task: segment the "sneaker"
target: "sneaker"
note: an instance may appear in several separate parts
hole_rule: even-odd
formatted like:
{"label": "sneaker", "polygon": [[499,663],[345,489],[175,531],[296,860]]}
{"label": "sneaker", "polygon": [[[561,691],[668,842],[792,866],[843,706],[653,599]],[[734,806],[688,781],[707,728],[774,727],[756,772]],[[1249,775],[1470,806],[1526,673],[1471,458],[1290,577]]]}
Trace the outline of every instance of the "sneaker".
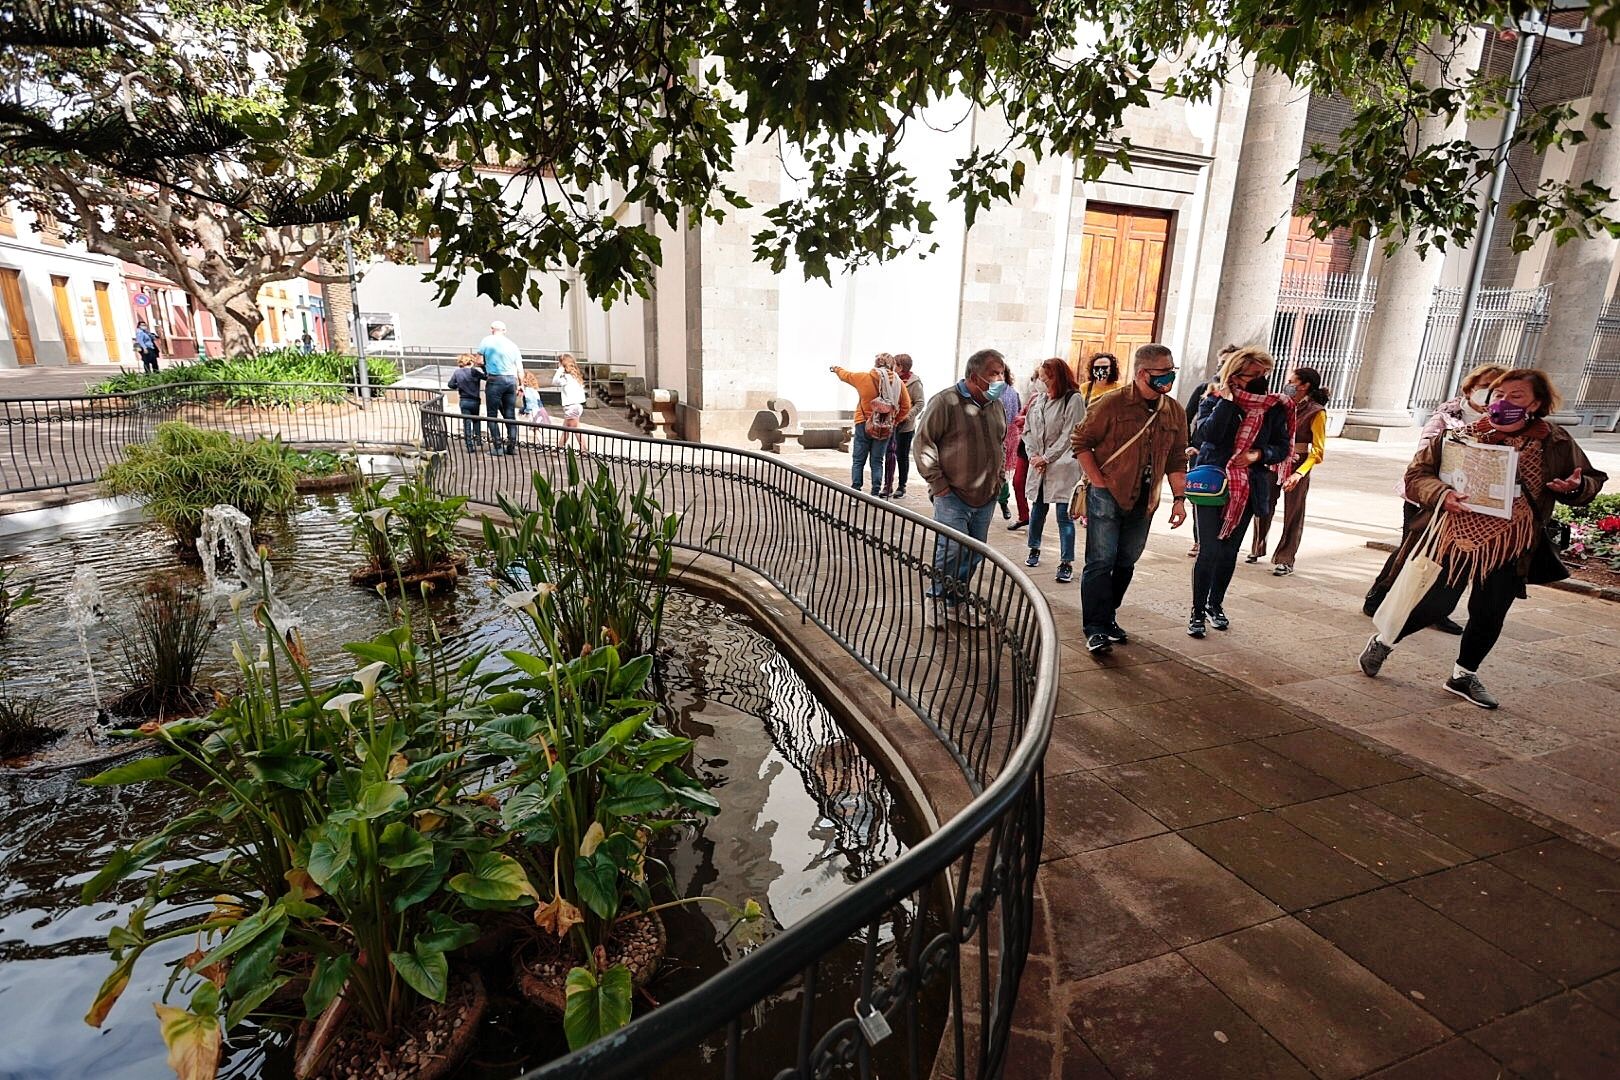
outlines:
{"label": "sneaker", "polygon": [[1245,564],[1255,564],[1263,557],[1263,553],[1259,554],[1251,554],[1245,557],[1244,560]]}
{"label": "sneaker", "polygon": [[1461,697],[1482,708],[1492,710],[1499,708],[1499,701],[1488,692],[1475,673],[1468,673],[1460,677],[1448,679],[1443,685],[1446,690]]}
{"label": "sneaker", "polygon": [[966,628],[977,628],[984,624],[983,618],[974,607],[966,603],[950,605],[947,611],[947,618]]}
{"label": "sneaker", "polygon": [[1009,531],[1018,531],[1026,528],[1028,524],[1028,520],[1021,520],[1012,523],[1007,526]]}
{"label": "sneaker", "polygon": [[1112,649],[1112,643],[1107,633],[1096,633],[1088,636],[1086,644],[1089,652],[1095,656],[1107,655]]}
{"label": "sneaker", "polygon": [[1456,636],[1461,635],[1464,631],[1464,627],[1448,616],[1439,620],[1432,625],[1432,628],[1443,633]]}
{"label": "sneaker", "polygon": [[939,600],[926,597],[923,610],[923,624],[925,628],[937,630],[943,627],[945,619],[945,614],[942,610],[942,604]]}
{"label": "sneaker", "polygon": [[1001,514],[1004,520],[1011,518],[1010,508],[1004,504],[1000,506]]}
{"label": "sneaker", "polygon": [[1189,558],[1195,558],[1198,556],[1200,549],[1200,545],[1195,542],[1190,548],[1187,554]]}
{"label": "sneaker", "polygon": [[1068,583],[1072,581],[1073,577],[1073,572],[1072,563],[1068,562],[1061,562],[1056,574],[1055,579],[1057,583]]}
{"label": "sneaker", "polygon": [[1109,627],[1106,633],[1111,642],[1118,644],[1129,644],[1129,639],[1127,633],[1117,622],[1113,622]]}
{"label": "sneaker", "polygon": [[1384,644],[1375,633],[1370,638],[1359,658],[1358,663],[1363,673],[1369,677],[1377,677],[1383,665],[1393,650],[1391,646]]}
{"label": "sneaker", "polygon": [[504,456],[508,454],[508,451],[499,447],[494,447],[489,452],[489,456]]}
{"label": "sneaker", "polygon": [[888,499],[893,497],[894,493],[892,488],[885,488],[880,492],[875,492],[878,498]]}
{"label": "sneaker", "polygon": [[1187,632],[1190,637],[1201,639],[1205,637],[1206,631],[1206,625],[1204,617],[1201,613],[1195,613],[1190,616],[1187,626]]}
{"label": "sneaker", "polygon": [[1211,607],[1208,612],[1210,624],[1218,631],[1224,632],[1229,630],[1231,624],[1229,619],[1222,609],[1217,607]]}
{"label": "sneaker", "polygon": [[1286,564],[1279,564],[1272,570],[1273,576],[1281,577],[1291,576],[1294,572],[1294,567]]}
{"label": "sneaker", "polygon": [[1030,548],[1026,561],[1026,566],[1031,567],[1038,567],[1040,560],[1040,550],[1037,548]]}
{"label": "sneaker", "polygon": [[895,499],[902,499],[906,497],[906,488],[903,485],[895,490],[892,497]]}

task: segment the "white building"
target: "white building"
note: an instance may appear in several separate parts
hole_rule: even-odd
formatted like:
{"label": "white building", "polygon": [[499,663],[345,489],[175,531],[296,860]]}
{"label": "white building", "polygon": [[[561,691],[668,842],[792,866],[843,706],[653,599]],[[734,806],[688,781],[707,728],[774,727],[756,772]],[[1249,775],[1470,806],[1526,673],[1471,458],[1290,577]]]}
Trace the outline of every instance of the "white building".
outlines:
{"label": "white building", "polygon": [[0,200],[0,367],[114,364],[133,360],[133,322],[118,260],[65,245],[59,233],[8,202]]}

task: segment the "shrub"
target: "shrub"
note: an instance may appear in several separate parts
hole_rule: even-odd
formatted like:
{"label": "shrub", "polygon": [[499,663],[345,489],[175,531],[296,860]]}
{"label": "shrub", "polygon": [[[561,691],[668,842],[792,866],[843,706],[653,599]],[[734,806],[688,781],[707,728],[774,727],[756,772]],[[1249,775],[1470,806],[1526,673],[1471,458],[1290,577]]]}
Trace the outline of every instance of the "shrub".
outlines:
{"label": "shrub", "polygon": [[128,715],[144,716],[195,711],[207,698],[193,685],[198,664],[216,629],[212,615],[195,593],[163,579],[148,583],[135,613],[133,628],[121,637],[124,675],[130,687],[116,702],[113,710]]}
{"label": "shrub", "polygon": [[0,757],[9,757],[31,752],[57,737],[60,732],[39,720],[37,701],[12,698],[10,691],[0,684]]}
{"label": "shrub", "polygon": [[206,431],[180,421],[160,423],[151,442],[127,446],[125,460],[108,468],[101,481],[107,494],[139,498],[153,518],[169,529],[184,552],[193,549],[200,530],[203,511],[217,504],[232,504],[253,520],[289,509],[296,501],[297,470],[280,440],[245,440],[220,432]]}
{"label": "shrub", "polygon": [[300,478],[323,478],[347,474],[359,475],[359,465],[354,455],[319,449],[305,451],[289,450],[288,455]]}
{"label": "shrub", "polygon": [[355,517],[351,525],[358,544],[366,551],[375,570],[388,571],[395,568],[399,552],[406,556],[398,569],[406,573],[425,572],[447,566],[459,547],[455,529],[467,500],[464,496],[441,497],[429,483],[431,462],[423,464],[390,497],[382,495],[389,479],[358,485],[354,501]]}
{"label": "shrub", "polygon": [[673,565],[673,543],[679,524],[679,514],[664,513],[644,476],[635,493],[622,492],[605,466],[590,483],[581,483],[579,463],[571,450],[567,454],[568,486],[556,487],[539,471],[533,477],[536,509],[528,512],[500,495],[500,506],[513,525],[497,526],[486,517],[483,528],[491,570],[511,590],[530,590],[542,585],[554,586],[548,616],[563,657],[577,656],[588,647],[617,646],[622,655],[633,657],[651,652],[656,643]]}
{"label": "shrub", "polygon": [[[317,401],[338,402],[347,396],[345,385],[357,380],[356,358],[336,352],[306,353],[296,349],[280,349],[225,358],[211,358],[150,372],[126,372],[90,387],[91,394],[126,393],[158,387],[200,384],[197,395],[207,399],[220,398],[230,405],[286,406]],[[368,357],[368,377],[373,386],[386,386],[398,380],[400,373],[397,363],[387,357]],[[252,385],[269,383],[307,383],[328,385],[303,387]]]}

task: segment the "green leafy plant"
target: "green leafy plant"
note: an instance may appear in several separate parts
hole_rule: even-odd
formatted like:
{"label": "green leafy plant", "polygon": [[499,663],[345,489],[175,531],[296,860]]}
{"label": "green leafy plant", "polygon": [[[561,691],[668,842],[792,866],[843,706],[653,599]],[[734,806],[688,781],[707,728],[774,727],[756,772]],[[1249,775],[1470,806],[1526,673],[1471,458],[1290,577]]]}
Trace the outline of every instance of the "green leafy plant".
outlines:
{"label": "green leafy plant", "polygon": [[1582,560],[1593,560],[1607,565],[1609,569],[1620,572],[1620,494],[1600,494],[1589,503],[1579,508],[1560,503],[1555,506],[1554,519],[1569,528],[1568,541],[1564,548],[1564,554]]}
{"label": "green leafy plant", "polygon": [[314,449],[306,451],[288,450],[288,456],[300,478],[322,478],[346,475],[359,476],[359,465],[354,455],[319,449]]}
{"label": "green leafy plant", "polygon": [[195,593],[165,578],[146,583],[129,632],[121,635],[123,673],[130,688],[114,702],[114,711],[125,715],[146,716],[198,710],[208,699],[195,685],[196,669],[215,632],[214,616]]}
{"label": "green leafy plant", "polygon": [[38,701],[13,697],[9,689],[0,680],[0,757],[7,757],[28,753],[51,741],[59,735],[59,731],[40,720]]}
{"label": "green leafy plant", "polygon": [[126,446],[125,459],[104,472],[101,485],[108,495],[138,497],[153,518],[169,529],[184,553],[194,548],[204,511],[217,504],[231,504],[254,520],[289,509],[296,500],[297,471],[280,440],[246,440],[221,432],[207,431],[180,421],[160,423],[151,442]]}
{"label": "green leafy plant", "polygon": [[[141,954],[158,942],[196,935],[206,944],[176,963],[164,1000],[177,989],[190,997],[186,1008],[160,1006],[163,1032],[173,1055],[177,1040],[217,1061],[219,1040],[291,982],[316,1028],[334,1034],[350,1009],[379,1037],[396,1031],[423,999],[445,1002],[449,985],[448,954],[477,933],[461,916],[472,909],[529,906],[536,896],[516,862],[498,850],[504,839],[492,800],[466,786],[484,770],[466,761],[471,726],[524,704],[519,696],[482,693],[494,676],[477,674],[481,654],[448,668],[435,650],[415,644],[408,620],[377,639],[346,646],[365,665],[332,689],[315,690],[296,645],[281,633],[270,610],[259,604],[249,622],[239,616],[236,653],[242,690],[203,719],[143,725],[133,737],[151,741],[159,752],[83,781],[98,786],[161,782],[192,795],[192,810],[117,853],[82,887],[85,904],[136,874],[146,877],[146,894],[108,939],[114,966],[85,1019],[97,1027],[122,993]],[[162,929],[147,928],[147,918],[160,903],[166,908]],[[258,659],[249,658],[253,636],[259,636]]]}
{"label": "green leafy plant", "polygon": [[0,563],[0,637],[4,637],[9,630],[11,618],[15,612],[37,602],[36,587],[33,582],[19,582],[9,567]]}
{"label": "green leafy plant", "polygon": [[[335,352],[305,353],[297,349],[281,349],[229,357],[205,359],[152,372],[125,372],[94,385],[90,392],[98,394],[127,393],[166,387],[189,387],[186,397],[200,401],[219,400],[225,404],[282,407],[314,402],[338,403],[348,397],[348,386],[358,380],[355,357]],[[368,357],[368,378],[372,385],[380,387],[397,382],[400,372],[397,363],[387,357]]]}
{"label": "green leafy plant", "polygon": [[389,479],[358,485],[353,505],[355,512],[352,527],[357,542],[367,553],[374,569],[385,572],[394,569],[406,574],[430,571],[450,565],[459,547],[456,528],[468,499],[463,496],[440,496],[429,482],[432,459],[419,466],[391,495],[384,495]]}
{"label": "green leafy plant", "polygon": [[555,638],[563,656],[578,656],[586,649],[615,644],[626,657],[650,653],[656,642],[669,587],[680,515],[663,510],[644,475],[634,493],[621,490],[605,466],[590,481],[581,483],[580,463],[571,449],[567,454],[568,484],[555,487],[541,471],[533,474],[534,510],[526,510],[500,495],[500,506],[512,525],[498,525],[486,517],[483,528],[490,569],[511,590],[525,592],[543,584],[554,586],[547,609],[548,633]]}

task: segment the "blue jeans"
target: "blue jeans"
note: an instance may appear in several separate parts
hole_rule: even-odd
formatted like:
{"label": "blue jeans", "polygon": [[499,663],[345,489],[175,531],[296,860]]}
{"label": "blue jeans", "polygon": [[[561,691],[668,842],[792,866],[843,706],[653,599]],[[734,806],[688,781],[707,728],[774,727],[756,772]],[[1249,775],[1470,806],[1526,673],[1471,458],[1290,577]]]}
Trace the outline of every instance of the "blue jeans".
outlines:
{"label": "blue jeans", "polygon": [[[1060,560],[1064,563],[1072,563],[1074,559],[1075,537],[1075,526],[1069,514],[1067,501],[1055,504],[1060,542]],[[1038,500],[1031,506],[1028,530],[1028,545],[1031,550],[1040,550],[1041,540],[1051,503],[1047,503],[1044,482],[1037,494]]]}
{"label": "blue jeans", "polygon": [[[487,415],[490,419],[488,424],[492,449],[498,449],[502,441],[500,431],[501,425],[497,424],[495,418],[502,417],[509,421],[514,420],[519,396],[517,380],[512,376],[495,376],[487,378],[485,396]],[[515,452],[517,441],[517,432],[514,424],[507,424],[506,450]]]}
{"label": "blue jeans", "polygon": [[[943,597],[947,605],[959,604],[966,596],[966,582],[972,575],[983,558],[980,554],[943,535],[936,536],[934,556],[935,579],[927,595],[934,598]],[[986,540],[991,519],[996,505],[994,499],[979,507],[970,506],[953,492],[933,496],[933,512],[935,521],[982,542]]]}
{"label": "blue jeans", "polygon": [[862,487],[863,469],[869,459],[871,465],[872,493],[877,494],[881,488],[885,457],[890,440],[886,438],[879,440],[870,439],[866,432],[866,425],[863,421],[855,426],[854,431],[852,470],[852,486],[859,491]]}
{"label": "blue jeans", "polygon": [[1127,514],[1107,489],[1090,486],[1087,495],[1087,538],[1081,584],[1082,622],[1086,636],[1103,633],[1116,622],[1117,612],[1134,574],[1134,567],[1145,547],[1151,523],[1145,498]]}
{"label": "blue jeans", "polygon": [[475,419],[465,419],[469,417],[478,417],[483,404],[478,397],[459,397],[459,409],[464,418],[463,423],[463,434],[466,447],[469,452],[473,451],[479,439],[479,422]]}

